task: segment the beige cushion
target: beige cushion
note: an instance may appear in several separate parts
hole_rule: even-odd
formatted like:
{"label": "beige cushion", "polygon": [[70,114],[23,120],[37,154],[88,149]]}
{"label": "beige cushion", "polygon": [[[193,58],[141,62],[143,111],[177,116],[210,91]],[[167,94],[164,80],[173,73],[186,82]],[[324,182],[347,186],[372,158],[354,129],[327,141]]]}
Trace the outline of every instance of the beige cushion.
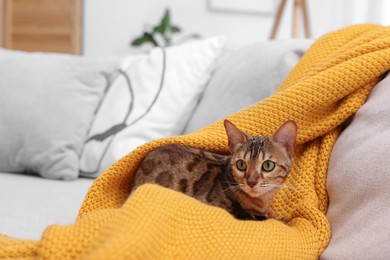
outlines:
{"label": "beige cushion", "polygon": [[327,182],[330,202],[327,216],[331,225],[332,235],[330,243],[322,255],[322,259],[390,259],[390,75],[383,79],[372,91],[366,103],[358,110],[351,123],[342,133],[338,139],[332,152],[329,167]]}

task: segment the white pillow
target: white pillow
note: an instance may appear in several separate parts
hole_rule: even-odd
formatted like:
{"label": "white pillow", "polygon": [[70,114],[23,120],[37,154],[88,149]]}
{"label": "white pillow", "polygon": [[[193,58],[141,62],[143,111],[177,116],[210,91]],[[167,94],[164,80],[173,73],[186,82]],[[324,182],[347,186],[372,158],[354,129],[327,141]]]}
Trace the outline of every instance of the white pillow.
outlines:
{"label": "white pillow", "polygon": [[187,126],[184,133],[190,133],[255,103],[271,95],[280,84],[289,71],[293,68],[305,52],[308,47],[312,44],[312,40],[304,39],[291,39],[285,40],[256,43],[239,48],[235,50],[225,50],[219,59],[214,73],[207,86],[204,93]]}
{"label": "white pillow", "polygon": [[119,59],[103,58],[88,58],[71,55],[42,53],[33,53],[0,49],[0,171],[11,172],[33,172],[47,178],[72,180],[79,176],[79,158],[89,129],[93,120],[95,111],[109,82],[108,78],[118,70],[120,63]]}
{"label": "white pillow", "polygon": [[80,167],[81,167],[80,175],[90,177],[96,177],[116,161],[137,147],[154,139],[181,134],[192,113],[205,86],[210,77],[223,44],[223,40],[220,36],[204,40],[198,40],[181,45],[165,48],[155,48],[149,54],[127,56],[124,60],[121,71],[114,80],[106,93],[92,126],[81,157]]}

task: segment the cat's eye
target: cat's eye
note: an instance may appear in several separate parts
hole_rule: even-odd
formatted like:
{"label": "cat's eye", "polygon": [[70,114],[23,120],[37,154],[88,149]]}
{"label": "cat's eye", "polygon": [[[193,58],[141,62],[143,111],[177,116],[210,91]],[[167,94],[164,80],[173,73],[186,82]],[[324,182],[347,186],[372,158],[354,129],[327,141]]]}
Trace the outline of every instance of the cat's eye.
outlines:
{"label": "cat's eye", "polygon": [[268,160],[264,162],[263,162],[262,166],[262,170],[266,171],[264,172],[269,172],[273,170],[275,167],[275,163],[272,161]]}
{"label": "cat's eye", "polygon": [[247,165],[245,161],[240,159],[241,160],[237,160],[236,162],[236,166],[238,170],[242,171],[246,171],[247,167]]}

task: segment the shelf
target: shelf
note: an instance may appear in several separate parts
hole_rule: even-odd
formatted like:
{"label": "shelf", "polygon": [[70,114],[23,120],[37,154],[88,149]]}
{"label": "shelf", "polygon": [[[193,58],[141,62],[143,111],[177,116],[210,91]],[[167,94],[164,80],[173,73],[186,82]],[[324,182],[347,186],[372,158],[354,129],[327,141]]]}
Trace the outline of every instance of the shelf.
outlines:
{"label": "shelf", "polygon": [[65,52],[67,53],[80,54],[81,50],[81,16],[82,0],[12,0],[0,0],[5,2],[6,19],[5,34],[5,48],[33,51]]}

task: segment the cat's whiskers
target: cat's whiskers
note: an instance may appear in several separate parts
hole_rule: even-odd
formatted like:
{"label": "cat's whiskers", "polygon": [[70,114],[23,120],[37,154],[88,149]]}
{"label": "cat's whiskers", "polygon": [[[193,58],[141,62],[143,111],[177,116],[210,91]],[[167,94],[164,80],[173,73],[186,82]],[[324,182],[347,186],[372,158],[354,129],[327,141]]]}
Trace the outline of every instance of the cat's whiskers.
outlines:
{"label": "cat's whiskers", "polygon": [[230,182],[224,181],[223,183],[227,184],[231,187],[237,186],[242,187],[246,185],[244,183]]}
{"label": "cat's whiskers", "polygon": [[222,192],[226,194],[226,196],[228,196],[236,191],[237,190],[229,190]]}
{"label": "cat's whiskers", "polygon": [[241,183],[233,182],[224,181],[222,182],[226,184],[235,185],[239,184]]}
{"label": "cat's whiskers", "polygon": [[238,185],[233,185],[235,186],[229,186],[225,189],[222,190],[222,192],[227,192],[225,191],[237,189]]}
{"label": "cat's whiskers", "polygon": [[277,184],[265,183],[261,183],[260,187],[268,188],[266,187],[273,188],[296,188],[292,185],[284,184]]}
{"label": "cat's whiskers", "polygon": [[242,186],[242,184],[239,184],[235,183],[234,185],[230,186],[229,186],[225,189],[222,190],[223,193],[227,193],[225,194],[228,195],[232,193],[240,190]]}
{"label": "cat's whiskers", "polygon": [[282,188],[295,189],[296,187],[294,185],[282,184],[281,187]]}

